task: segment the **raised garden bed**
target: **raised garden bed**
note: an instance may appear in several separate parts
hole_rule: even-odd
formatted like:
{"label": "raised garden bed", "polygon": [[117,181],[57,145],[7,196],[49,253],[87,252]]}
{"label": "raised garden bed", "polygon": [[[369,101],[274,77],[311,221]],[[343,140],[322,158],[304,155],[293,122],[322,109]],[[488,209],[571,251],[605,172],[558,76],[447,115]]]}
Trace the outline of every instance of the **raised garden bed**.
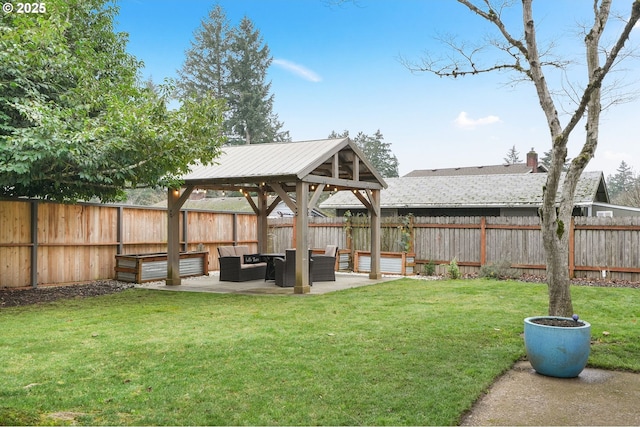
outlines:
{"label": "raised garden bed", "polygon": [[[149,253],[147,254],[138,254],[116,255],[116,264],[115,271],[117,280],[128,282],[139,283],[166,279],[167,275],[167,253]],[[180,252],[180,277],[188,277],[206,275],[208,274],[208,251]]]}
{"label": "raised garden bed", "polygon": [[[388,274],[413,275],[416,273],[415,268],[415,253],[399,252],[381,252],[380,259],[380,272]],[[354,271],[359,272],[371,272],[371,253],[368,251],[356,251],[354,258]]]}

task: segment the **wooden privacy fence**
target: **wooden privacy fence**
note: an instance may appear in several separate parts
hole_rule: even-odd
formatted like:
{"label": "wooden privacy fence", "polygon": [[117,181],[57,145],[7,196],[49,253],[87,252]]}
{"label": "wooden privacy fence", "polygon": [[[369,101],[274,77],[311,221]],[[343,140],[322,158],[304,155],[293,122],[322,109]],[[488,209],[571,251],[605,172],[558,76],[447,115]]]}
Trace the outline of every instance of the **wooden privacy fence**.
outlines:
{"label": "wooden privacy fence", "polygon": [[[523,274],[544,276],[546,267],[540,220],[536,217],[408,217],[382,218],[381,251],[407,251],[415,253],[418,273],[430,261],[437,265],[447,264],[455,258],[463,273],[477,273],[482,265],[493,264],[506,261]],[[610,218],[588,217],[575,217],[568,228],[570,247],[569,265],[570,273],[575,277],[600,278],[640,281],[640,217],[618,217]],[[337,244],[353,255],[357,251],[366,251],[370,249],[368,221],[364,216],[343,218],[319,219],[310,218],[309,240],[314,248],[328,244]],[[275,242],[290,241],[294,232],[291,218],[270,224],[270,239]],[[445,268],[440,265],[438,272],[443,273]],[[353,267],[353,256],[350,262]]]}
{"label": "wooden privacy fence", "polygon": [[[111,278],[115,277],[115,254],[167,252],[167,209],[82,203],[78,204],[62,204],[25,200],[0,201],[0,287],[24,287],[39,284],[66,283]],[[181,242],[183,251],[191,251],[203,248],[209,251],[208,263],[211,269],[219,269],[217,246],[242,243],[257,251],[256,215],[236,213],[216,213],[207,211],[183,210],[181,217]]]}
{"label": "wooden privacy fence", "polygon": [[[0,287],[21,287],[40,284],[79,282],[114,277],[115,254],[166,252],[167,232],[167,209],[83,203],[71,205],[25,200],[0,201]],[[478,272],[482,265],[506,261],[524,274],[544,275],[545,263],[539,219],[534,217],[408,217],[382,218],[381,252],[415,252],[416,271],[420,272],[423,265],[430,261],[445,265],[455,257],[463,272]],[[575,217],[568,229],[570,244],[569,268],[576,277],[602,277],[640,281],[640,217],[597,218],[593,217]],[[182,251],[209,250],[208,266],[213,270],[219,269],[217,247],[224,245],[243,244],[257,251],[257,218],[252,214],[183,210],[181,217],[181,233]],[[329,244],[336,245],[341,249],[341,269],[353,264],[354,251],[370,251],[370,236],[368,218],[356,216],[345,218],[309,218],[309,244],[311,248],[322,248]],[[287,248],[295,246],[295,223],[292,218],[269,219],[267,251],[282,252]]]}

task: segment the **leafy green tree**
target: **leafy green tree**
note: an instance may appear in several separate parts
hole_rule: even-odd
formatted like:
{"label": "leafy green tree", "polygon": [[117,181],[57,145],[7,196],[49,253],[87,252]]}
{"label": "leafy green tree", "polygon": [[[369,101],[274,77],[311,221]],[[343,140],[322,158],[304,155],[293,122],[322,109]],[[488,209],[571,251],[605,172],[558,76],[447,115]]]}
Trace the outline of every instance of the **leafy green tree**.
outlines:
{"label": "leafy green tree", "polygon": [[620,164],[615,175],[608,175],[608,187],[610,198],[615,199],[619,195],[629,191],[637,181],[634,175],[632,168],[623,160]]}
{"label": "leafy green tree", "polygon": [[503,160],[504,160],[506,164],[515,164],[522,163],[522,161],[519,157],[519,153],[516,149],[515,145],[513,145],[511,149],[509,149],[506,156]]}
{"label": "leafy green tree", "polygon": [[186,53],[186,59],[179,73],[181,79],[178,84],[181,96],[210,93],[216,97],[225,101],[228,108],[225,118],[225,131],[230,144],[245,144],[290,141],[289,132],[282,131],[283,125],[273,111],[274,96],[270,92],[271,84],[266,82],[267,71],[272,61],[268,46],[264,44],[259,32],[248,18],[243,18],[238,27],[231,27],[224,11],[220,6],[215,6],[196,32],[190,48]]}
{"label": "leafy green tree", "polygon": [[[379,129],[372,137],[360,131],[353,140],[359,148],[363,151],[367,158],[383,177],[399,177],[399,171],[398,173],[399,163],[397,157],[391,152],[391,143],[387,143],[383,141],[384,137]],[[339,134],[333,130],[328,138],[344,138],[349,137],[349,131],[346,130]]]}
{"label": "leafy green tree", "polygon": [[170,83],[160,86],[160,94],[139,85],[138,72],[141,64],[125,50],[127,39],[125,33],[114,33],[113,20],[118,10],[106,0],[49,0],[46,14],[0,14],[0,190],[0,197],[34,197],[62,201],[87,200],[95,196],[106,202],[124,198],[124,188],[175,185],[177,177],[185,172],[197,158],[206,163],[217,157],[222,140],[218,136],[222,110],[219,102],[208,96],[198,101],[185,99],[179,111],[167,111],[168,95],[173,89]]}

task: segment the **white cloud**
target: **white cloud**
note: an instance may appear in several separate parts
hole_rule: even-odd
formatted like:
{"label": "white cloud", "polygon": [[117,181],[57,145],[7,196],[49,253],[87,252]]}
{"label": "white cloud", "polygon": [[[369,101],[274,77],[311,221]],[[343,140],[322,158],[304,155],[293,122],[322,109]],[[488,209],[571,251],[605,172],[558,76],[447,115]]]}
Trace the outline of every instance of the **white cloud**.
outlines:
{"label": "white cloud", "polygon": [[287,60],[281,59],[274,59],[272,63],[308,81],[315,82],[319,82],[322,80],[319,75],[303,66]]}
{"label": "white cloud", "polygon": [[491,115],[483,118],[475,119],[471,119],[466,112],[462,111],[454,121],[457,126],[464,129],[474,129],[478,126],[488,125],[501,122],[500,117]]}

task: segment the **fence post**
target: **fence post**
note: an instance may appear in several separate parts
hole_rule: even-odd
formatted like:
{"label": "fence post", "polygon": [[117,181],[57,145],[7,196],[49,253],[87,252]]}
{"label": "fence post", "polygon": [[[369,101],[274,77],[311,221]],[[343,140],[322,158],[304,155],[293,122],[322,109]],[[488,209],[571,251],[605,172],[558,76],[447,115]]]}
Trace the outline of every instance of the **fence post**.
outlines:
{"label": "fence post", "polygon": [[233,219],[232,232],[233,246],[236,246],[238,243],[237,229],[238,227],[237,222],[238,224],[238,215],[237,213],[233,213]]}
{"label": "fence post", "polygon": [[354,258],[353,236],[352,233],[352,218],[350,215],[345,217],[345,223],[344,227],[346,234],[346,248],[349,252],[348,257],[348,267],[353,271],[355,271]]}
{"label": "fence post", "polygon": [[569,241],[568,243],[569,245],[569,277],[574,279],[575,273],[575,221],[573,215],[571,218],[568,237]]}
{"label": "fence post", "polygon": [[[414,217],[413,215],[409,215],[409,225],[408,223],[410,237],[409,244],[410,242],[409,251],[411,253],[415,252],[415,248],[414,244],[415,240]],[[404,268],[404,259],[403,261],[403,270]]]}
{"label": "fence post", "polygon": [[117,246],[116,253],[119,255],[123,254],[123,250],[124,246],[123,241],[123,213],[124,209],[123,206],[117,206],[117,228],[116,232],[117,236]]}
{"label": "fence post", "polygon": [[188,236],[188,211],[183,209],[182,213],[182,217],[183,225],[182,223],[183,241],[183,251],[187,252],[188,250],[189,239]]}
{"label": "fence post", "polygon": [[480,266],[486,265],[486,217],[482,216],[480,219]]}
{"label": "fence post", "polygon": [[31,260],[30,283],[33,288],[37,288],[38,266],[38,201],[31,201],[31,233]]}

